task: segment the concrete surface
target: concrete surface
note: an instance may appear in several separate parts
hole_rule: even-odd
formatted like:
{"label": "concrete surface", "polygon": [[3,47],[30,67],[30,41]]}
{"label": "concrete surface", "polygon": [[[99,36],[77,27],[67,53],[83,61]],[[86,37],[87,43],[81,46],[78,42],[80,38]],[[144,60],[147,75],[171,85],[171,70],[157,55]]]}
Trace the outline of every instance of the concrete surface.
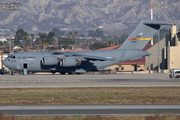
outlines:
{"label": "concrete surface", "polygon": [[174,79],[176,78],[170,79],[167,74],[93,74],[73,75],[62,75],[54,74],[56,75],[48,74],[44,74],[42,75],[0,75],[0,88],[44,88],[49,87],[47,88],[52,88],[57,87],[55,88],[66,87],[157,87],[162,86],[160,87],[180,86],[180,79]]}

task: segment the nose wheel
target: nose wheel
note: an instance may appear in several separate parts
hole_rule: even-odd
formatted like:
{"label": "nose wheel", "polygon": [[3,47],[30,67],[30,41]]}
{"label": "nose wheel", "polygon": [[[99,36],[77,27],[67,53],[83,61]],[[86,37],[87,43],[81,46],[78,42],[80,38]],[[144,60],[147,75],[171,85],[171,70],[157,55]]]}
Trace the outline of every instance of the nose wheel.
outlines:
{"label": "nose wheel", "polygon": [[9,70],[9,74],[11,75],[15,75],[14,71],[13,70]]}
{"label": "nose wheel", "polygon": [[55,74],[57,72],[52,72],[52,74]]}

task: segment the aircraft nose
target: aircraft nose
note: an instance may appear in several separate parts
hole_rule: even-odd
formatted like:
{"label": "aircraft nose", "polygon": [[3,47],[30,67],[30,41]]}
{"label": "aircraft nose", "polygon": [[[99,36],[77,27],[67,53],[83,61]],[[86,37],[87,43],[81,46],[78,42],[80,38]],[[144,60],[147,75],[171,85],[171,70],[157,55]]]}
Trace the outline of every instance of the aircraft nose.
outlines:
{"label": "aircraft nose", "polygon": [[7,60],[8,62],[7,57],[5,60],[4,58],[3,64],[4,66],[8,67]]}

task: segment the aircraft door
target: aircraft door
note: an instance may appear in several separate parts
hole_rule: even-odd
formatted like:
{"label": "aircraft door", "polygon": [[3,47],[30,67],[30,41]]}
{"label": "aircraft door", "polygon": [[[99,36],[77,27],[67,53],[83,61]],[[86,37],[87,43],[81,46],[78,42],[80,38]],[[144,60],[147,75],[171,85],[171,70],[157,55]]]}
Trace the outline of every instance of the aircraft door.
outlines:
{"label": "aircraft door", "polygon": [[25,76],[26,74],[27,76],[27,66],[28,68],[27,63],[25,63],[23,64],[23,68],[24,72],[23,70]]}

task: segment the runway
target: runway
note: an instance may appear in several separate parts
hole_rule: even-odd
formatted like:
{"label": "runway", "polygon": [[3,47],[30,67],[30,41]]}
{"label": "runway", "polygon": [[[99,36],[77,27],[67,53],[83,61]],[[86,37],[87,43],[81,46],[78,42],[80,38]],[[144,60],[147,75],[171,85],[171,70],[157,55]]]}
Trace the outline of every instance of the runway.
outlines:
{"label": "runway", "polygon": [[141,114],[160,114],[169,113],[176,114],[180,114],[180,105],[68,105],[66,106],[0,106],[0,113],[6,113],[17,116],[22,116],[26,115],[31,116],[40,116],[44,114],[51,115],[65,116],[84,115],[90,114],[93,115],[111,115],[109,114],[118,115],[122,115]]}
{"label": "runway", "polygon": [[176,78],[170,79],[167,74],[94,74],[74,75],[60,75],[54,74],[56,75],[48,74],[44,74],[42,75],[1,75],[0,78],[0,88],[51,88],[72,87],[179,87],[180,85],[180,79],[174,79]]}

